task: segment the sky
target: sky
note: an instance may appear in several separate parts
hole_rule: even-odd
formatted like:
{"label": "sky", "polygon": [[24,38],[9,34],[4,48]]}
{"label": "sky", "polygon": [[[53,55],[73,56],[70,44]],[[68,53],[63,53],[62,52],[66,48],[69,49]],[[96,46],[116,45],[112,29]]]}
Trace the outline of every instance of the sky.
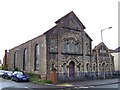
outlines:
{"label": "sky", "polygon": [[101,42],[101,30],[109,27],[113,27],[110,29],[106,29],[106,30],[102,32],[103,36],[103,41],[107,46],[110,49],[116,49],[118,46],[118,1],[120,0],[0,0],[0,59],[2,60],[3,58],[5,49],[9,50],[10,49],[21,44],[42,34],[56,25],[53,23],[68,13],[72,11],[74,12],[86,28],[85,30],[88,35],[92,38],[92,48],[93,48],[98,44]]}

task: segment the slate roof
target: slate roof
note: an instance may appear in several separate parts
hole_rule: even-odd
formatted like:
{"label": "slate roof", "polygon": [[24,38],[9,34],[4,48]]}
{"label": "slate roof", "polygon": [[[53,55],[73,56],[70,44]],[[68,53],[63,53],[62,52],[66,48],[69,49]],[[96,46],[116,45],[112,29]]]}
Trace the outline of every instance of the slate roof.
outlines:
{"label": "slate roof", "polygon": [[55,22],[56,24],[60,22],[60,21],[64,19],[70,15],[71,15],[75,18],[73,19],[77,19],[75,20],[83,26],[83,30],[84,29],[86,28],[78,18],[72,10],[71,12],[70,12],[61,18],[59,19]]}

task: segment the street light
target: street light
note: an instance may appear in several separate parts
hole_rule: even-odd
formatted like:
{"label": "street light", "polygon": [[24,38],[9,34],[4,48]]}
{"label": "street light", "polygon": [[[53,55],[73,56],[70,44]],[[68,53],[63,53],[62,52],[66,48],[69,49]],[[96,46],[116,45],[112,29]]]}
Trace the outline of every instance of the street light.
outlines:
{"label": "street light", "polygon": [[[101,41],[103,44],[103,38],[102,31],[113,28],[111,27],[107,27],[109,28],[102,29],[101,32]],[[104,69],[101,70],[104,70],[103,73],[104,71],[104,79],[105,79],[105,66],[101,67],[104,68]],[[102,53],[101,51],[102,55],[103,56],[103,45],[102,48]],[[102,58],[103,61],[103,57],[102,57]]]}
{"label": "street light", "polygon": [[102,31],[113,28],[111,27],[107,27],[109,28],[102,29],[101,32],[101,42],[103,42],[103,38]]}

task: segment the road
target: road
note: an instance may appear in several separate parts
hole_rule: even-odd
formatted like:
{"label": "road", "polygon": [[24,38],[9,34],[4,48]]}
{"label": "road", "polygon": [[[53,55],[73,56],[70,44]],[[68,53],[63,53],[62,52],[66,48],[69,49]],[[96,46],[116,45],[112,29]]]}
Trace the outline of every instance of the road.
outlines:
{"label": "road", "polygon": [[[116,79],[100,80],[89,81],[77,82],[65,83],[56,85],[52,85],[51,83],[51,85],[39,84],[34,84],[30,82],[15,82],[13,81],[0,78],[0,90],[2,89],[3,90],[79,90],[81,88],[104,88],[103,90],[106,88],[108,90],[108,89],[111,90],[120,90],[120,88],[118,89],[116,89],[120,86],[120,82],[119,82],[120,80]],[[67,85],[69,86],[66,86]]]}
{"label": "road", "polygon": [[55,90],[53,89],[57,90],[56,89],[58,90],[63,88],[65,87],[60,87],[52,85],[47,85],[43,84],[39,85],[41,84],[36,84],[29,82],[15,82],[13,81],[0,78],[0,90],[2,89],[3,90],[37,90],[42,88],[42,90],[45,90],[43,89],[48,90]]}

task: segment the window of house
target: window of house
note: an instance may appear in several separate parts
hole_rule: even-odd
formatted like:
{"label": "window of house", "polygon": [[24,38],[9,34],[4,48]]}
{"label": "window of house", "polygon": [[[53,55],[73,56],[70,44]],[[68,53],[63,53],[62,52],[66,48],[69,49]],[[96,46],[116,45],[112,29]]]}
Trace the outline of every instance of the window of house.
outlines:
{"label": "window of house", "polygon": [[62,52],[65,53],[67,52],[67,40],[63,40],[62,45],[62,49],[63,47]]}
{"label": "window of house", "polygon": [[81,70],[81,65],[82,67],[81,63],[77,66],[78,68],[79,73]]}
{"label": "window of house", "polygon": [[89,63],[87,63],[86,66],[86,70],[89,71]]}
{"label": "window of house", "polygon": [[63,66],[63,72],[66,73],[67,72],[66,63],[64,63]]}
{"label": "window of house", "polygon": [[35,47],[35,70],[39,70],[40,58],[40,48],[39,44],[36,44]]}
{"label": "window of house", "polygon": [[77,41],[73,38],[67,38],[69,39],[64,39],[62,42],[62,48],[63,48],[62,52],[65,53],[69,53],[76,54],[74,53],[80,54],[80,51],[81,47],[80,42]]}
{"label": "window of house", "polygon": [[23,57],[23,70],[26,70],[27,66],[28,55],[26,47],[24,50]]}
{"label": "window of house", "polygon": [[110,65],[106,64],[106,71],[109,71],[109,66]]}
{"label": "window of house", "polygon": [[90,47],[89,43],[86,43],[86,51],[85,49],[86,55],[90,55]]}
{"label": "window of house", "polygon": [[96,70],[96,66],[94,62],[93,67],[94,72]]}
{"label": "window of house", "polygon": [[57,43],[56,39],[52,38],[50,41],[50,52],[57,52]]}
{"label": "window of house", "polygon": [[80,42],[77,41],[75,44],[75,53],[80,54],[81,50],[81,47]]}
{"label": "window of house", "polygon": [[70,42],[68,40],[67,45],[67,51],[69,54],[71,49],[70,48]]}
{"label": "window of house", "polygon": [[16,64],[17,56],[17,50],[14,54],[14,59],[13,66],[14,70],[16,68]]}
{"label": "window of house", "polygon": [[72,39],[71,46],[71,53],[75,53],[75,43]]}

